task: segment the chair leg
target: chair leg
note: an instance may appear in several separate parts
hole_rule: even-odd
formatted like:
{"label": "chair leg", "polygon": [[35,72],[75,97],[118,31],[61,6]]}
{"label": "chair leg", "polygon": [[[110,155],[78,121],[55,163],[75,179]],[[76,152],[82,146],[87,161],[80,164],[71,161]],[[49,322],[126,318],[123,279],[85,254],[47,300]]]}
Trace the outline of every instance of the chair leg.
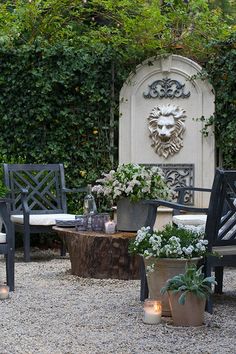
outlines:
{"label": "chair leg", "polygon": [[211,314],[213,313],[213,308],[212,299],[210,296],[209,298],[206,302],[206,304],[205,311]]}
{"label": "chair leg", "polygon": [[29,225],[24,225],[24,233],[23,237],[24,247],[24,260],[25,262],[29,262],[30,260],[30,229]]}
{"label": "chair leg", "polygon": [[215,278],[217,282],[217,285],[215,285],[215,293],[220,294],[224,293],[223,292],[223,275],[224,267],[222,266],[218,266],[216,267],[215,268]]}
{"label": "chair leg", "polygon": [[61,243],[61,250],[60,255],[62,256],[66,256],[66,246],[65,239],[63,236]]}
{"label": "chair leg", "polygon": [[[211,266],[210,262],[206,259],[205,261],[204,268],[204,276],[207,277],[211,276]],[[205,311],[211,314],[213,313],[213,308],[212,297],[210,296],[208,300],[207,298],[206,304]]]}
{"label": "chair leg", "polygon": [[10,250],[6,257],[6,272],[7,284],[9,287],[10,291],[14,291],[14,267],[15,269],[14,260],[14,251],[12,250]]}
{"label": "chair leg", "polygon": [[149,294],[148,288],[146,275],[144,263],[143,258],[140,263],[140,276],[141,280],[140,297],[140,301],[144,301],[147,297],[148,299],[148,292]]}

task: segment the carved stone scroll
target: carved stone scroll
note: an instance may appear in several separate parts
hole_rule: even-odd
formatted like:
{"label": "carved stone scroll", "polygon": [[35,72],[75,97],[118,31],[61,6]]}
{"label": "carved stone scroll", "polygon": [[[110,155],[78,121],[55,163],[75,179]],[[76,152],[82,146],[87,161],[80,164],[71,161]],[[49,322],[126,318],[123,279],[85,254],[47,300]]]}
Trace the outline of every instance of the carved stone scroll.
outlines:
{"label": "carved stone scroll", "polygon": [[148,91],[147,93],[143,93],[144,98],[150,99],[151,98],[172,98],[170,99],[177,98],[186,98],[190,97],[190,91],[186,93],[184,92],[185,88],[185,84],[182,84],[178,81],[173,79],[167,78],[163,78],[162,80],[158,80],[154,81],[151,85],[148,86]]}
{"label": "carved stone scroll", "polygon": [[[157,164],[157,166],[161,168],[165,177],[167,183],[169,187],[173,190],[180,187],[185,187],[187,186],[194,187],[195,183],[194,172],[194,165],[192,164]],[[191,191],[186,191],[184,200],[185,204],[192,205],[194,204],[194,193]],[[173,194],[173,200],[177,202],[177,192]],[[152,164],[150,165],[145,165],[148,166],[155,166]]]}

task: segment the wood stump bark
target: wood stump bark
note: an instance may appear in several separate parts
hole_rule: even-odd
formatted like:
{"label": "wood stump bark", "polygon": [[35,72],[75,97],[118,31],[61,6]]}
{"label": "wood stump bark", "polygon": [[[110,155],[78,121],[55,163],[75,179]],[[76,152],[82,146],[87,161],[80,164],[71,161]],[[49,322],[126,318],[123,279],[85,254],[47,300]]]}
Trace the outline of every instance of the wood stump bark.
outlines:
{"label": "wood stump bark", "polygon": [[141,257],[128,254],[128,248],[129,240],[135,237],[136,233],[126,232],[118,232],[114,234],[106,234],[101,232],[87,231],[76,231],[73,229],[54,227],[59,236],[64,238],[70,257],[72,274],[83,277],[90,277],[102,279],[110,278],[115,279],[121,279],[125,280],[132,279],[140,279],[140,267]]}

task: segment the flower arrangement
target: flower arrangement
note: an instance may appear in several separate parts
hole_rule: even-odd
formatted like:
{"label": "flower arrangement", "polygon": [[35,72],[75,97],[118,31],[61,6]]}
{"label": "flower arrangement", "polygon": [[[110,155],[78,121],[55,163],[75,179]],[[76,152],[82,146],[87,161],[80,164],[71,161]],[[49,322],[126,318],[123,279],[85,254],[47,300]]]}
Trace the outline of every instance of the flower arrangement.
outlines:
{"label": "flower arrangement", "polygon": [[115,201],[123,197],[128,197],[132,201],[137,201],[145,199],[153,199],[157,198],[168,199],[171,194],[170,190],[167,186],[162,171],[159,167],[148,167],[130,163],[128,164],[119,165],[116,170],[112,170],[108,173],[103,173],[103,178],[96,180],[98,184],[93,187],[93,192],[96,192],[98,196],[102,195]]}
{"label": "flower arrangement", "polygon": [[150,227],[143,227],[139,230],[138,230],[136,238],[130,242],[129,251],[134,254],[138,254],[143,256],[144,258],[148,258],[152,257],[157,258],[184,258],[189,259],[195,257],[200,257],[206,254],[208,241],[204,239],[204,233],[196,232],[186,228],[179,228],[172,226],[168,223],[163,230],[150,232]]}

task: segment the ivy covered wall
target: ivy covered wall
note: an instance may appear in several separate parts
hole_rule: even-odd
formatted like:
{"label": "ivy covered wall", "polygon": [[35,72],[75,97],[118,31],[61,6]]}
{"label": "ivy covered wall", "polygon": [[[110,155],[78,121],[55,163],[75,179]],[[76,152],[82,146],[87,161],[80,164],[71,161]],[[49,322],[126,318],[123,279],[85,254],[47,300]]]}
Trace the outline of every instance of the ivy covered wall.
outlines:
{"label": "ivy covered wall", "polygon": [[209,79],[213,86],[215,91],[215,113],[214,115],[207,124],[214,124],[216,141],[218,147],[221,154],[221,159],[220,163],[223,167],[236,169],[236,32],[225,41],[214,41],[211,45],[217,48],[218,54],[210,59],[205,68],[205,76]]}
{"label": "ivy covered wall", "polygon": [[37,43],[16,48],[6,49],[0,48],[0,115],[1,119],[0,132],[0,150],[5,159],[20,157],[27,162],[33,163],[38,162],[62,162],[69,168],[71,181],[78,185],[80,177],[91,180],[97,177],[99,170],[110,168],[110,155],[116,156],[116,149],[110,150],[110,113],[112,104],[111,95],[112,60],[108,53],[103,53],[101,62],[101,55],[84,49],[76,49],[64,44],[58,44],[47,47],[42,47]]}

